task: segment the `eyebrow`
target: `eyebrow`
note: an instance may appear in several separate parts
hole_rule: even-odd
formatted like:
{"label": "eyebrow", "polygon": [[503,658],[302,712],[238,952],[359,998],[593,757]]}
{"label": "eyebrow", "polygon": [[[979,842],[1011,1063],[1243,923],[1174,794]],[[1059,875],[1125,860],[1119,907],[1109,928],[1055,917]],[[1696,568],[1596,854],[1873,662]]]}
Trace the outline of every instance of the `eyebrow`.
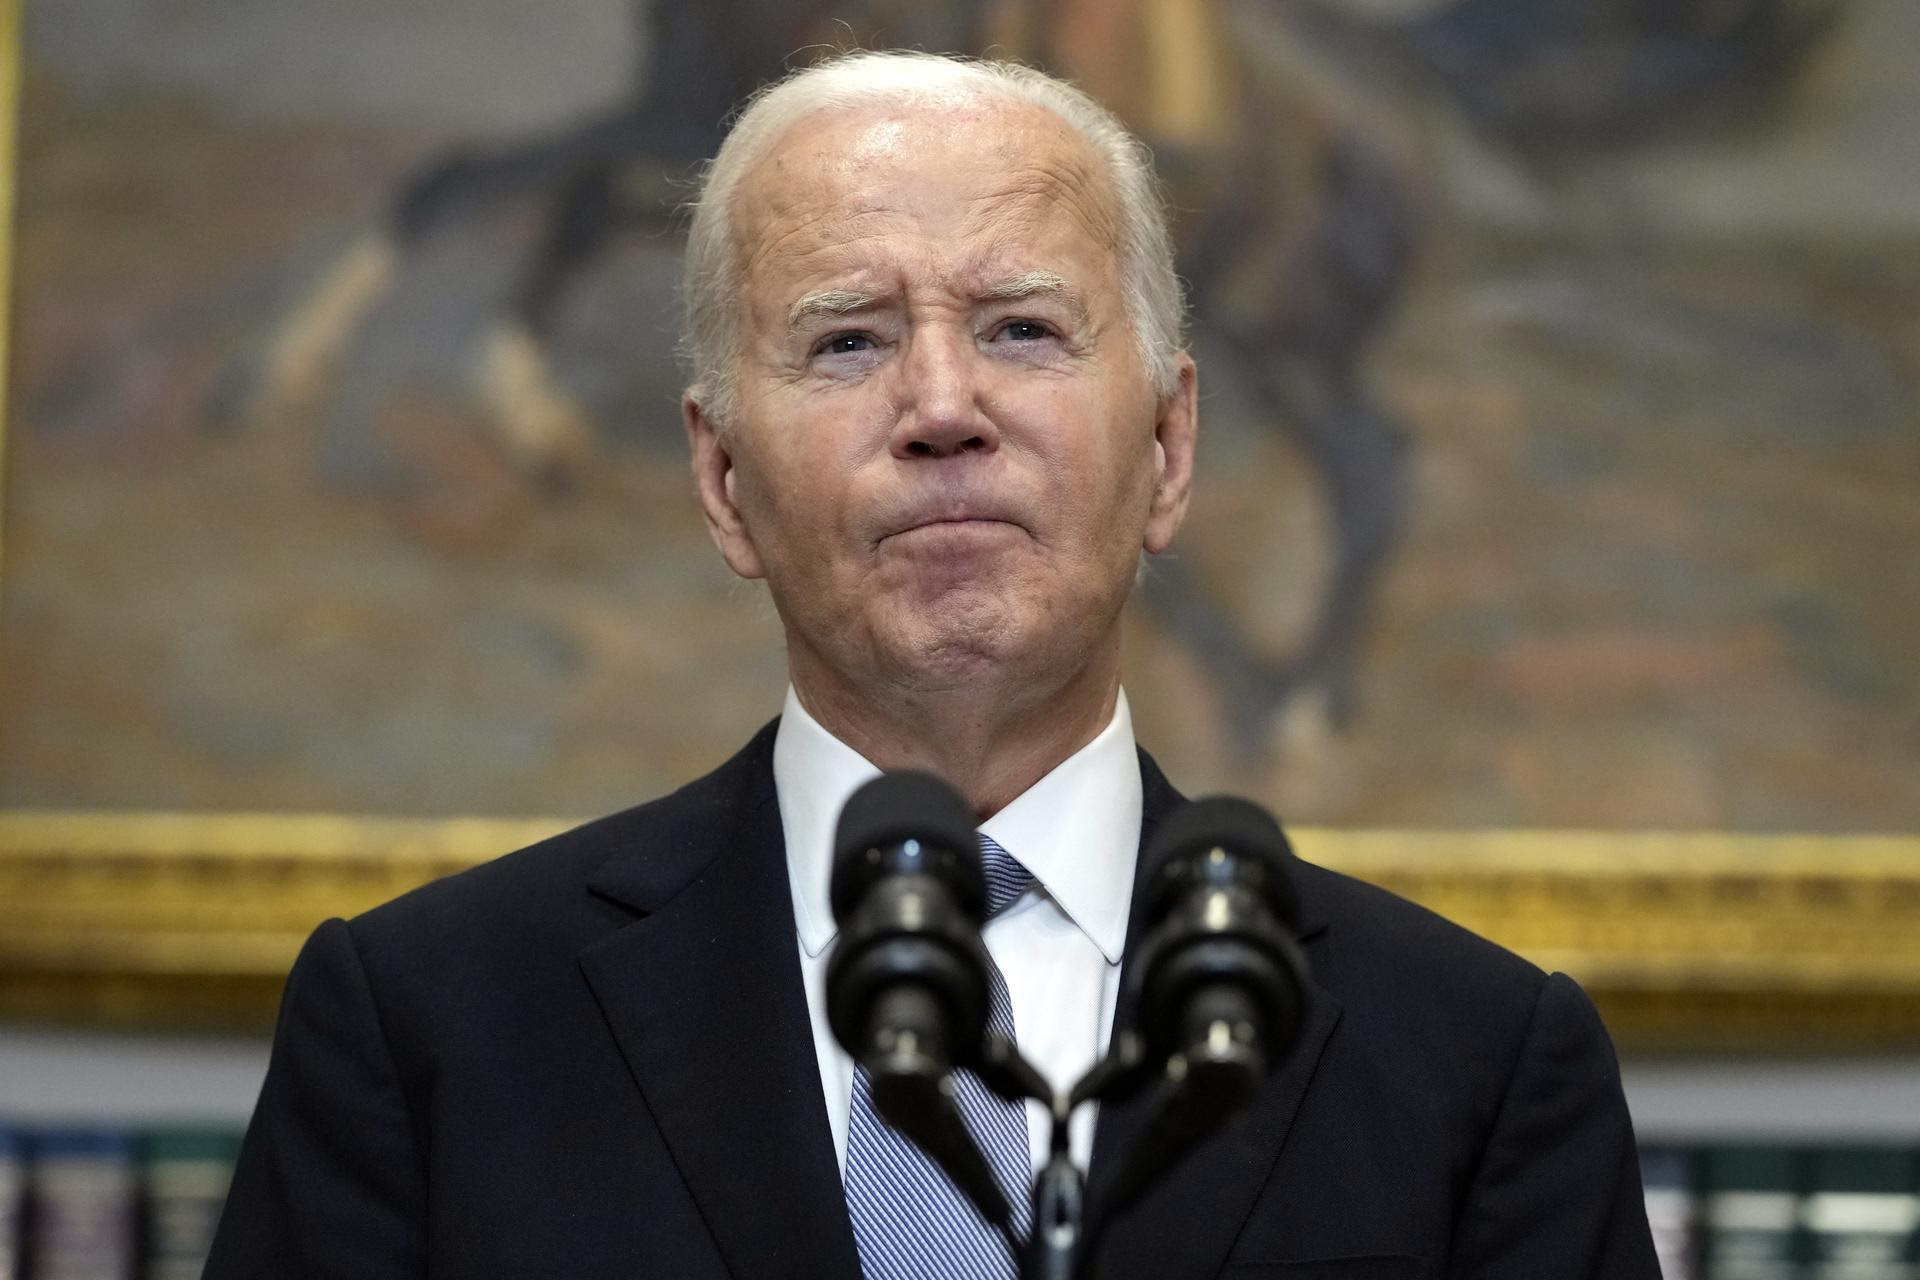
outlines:
{"label": "eyebrow", "polygon": [[1085,305],[1079,294],[1065,278],[1056,273],[1045,270],[1033,270],[997,282],[987,287],[980,295],[983,300],[996,301],[1011,301],[1039,297],[1047,297],[1057,300],[1071,311],[1077,320],[1085,320],[1087,313]]}
{"label": "eyebrow", "polygon": [[841,316],[870,308],[878,301],[876,294],[844,289],[829,289],[807,294],[794,303],[789,313],[789,332],[797,330],[808,322],[824,316]]}
{"label": "eyebrow", "polygon": [[[1077,320],[1085,321],[1087,309],[1079,294],[1063,276],[1049,270],[1035,269],[987,285],[978,295],[981,301],[1015,301],[1037,297],[1055,298],[1070,310]],[[879,295],[864,291],[837,288],[817,291],[803,296],[789,310],[788,328],[791,333],[822,317],[838,317],[869,309],[879,302]]]}

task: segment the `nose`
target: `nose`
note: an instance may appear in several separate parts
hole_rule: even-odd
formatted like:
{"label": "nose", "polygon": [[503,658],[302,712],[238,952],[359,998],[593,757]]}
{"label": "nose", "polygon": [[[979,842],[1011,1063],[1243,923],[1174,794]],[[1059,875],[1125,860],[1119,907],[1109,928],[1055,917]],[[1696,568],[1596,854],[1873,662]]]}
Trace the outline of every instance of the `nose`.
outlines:
{"label": "nose", "polygon": [[902,367],[901,410],[894,431],[892,450],[899,457],[946,457],[971,452],[990,452],[999,446],[999,431],[984,409],[981,402],[982,357],[969,336],[929,327],[914,334]]}

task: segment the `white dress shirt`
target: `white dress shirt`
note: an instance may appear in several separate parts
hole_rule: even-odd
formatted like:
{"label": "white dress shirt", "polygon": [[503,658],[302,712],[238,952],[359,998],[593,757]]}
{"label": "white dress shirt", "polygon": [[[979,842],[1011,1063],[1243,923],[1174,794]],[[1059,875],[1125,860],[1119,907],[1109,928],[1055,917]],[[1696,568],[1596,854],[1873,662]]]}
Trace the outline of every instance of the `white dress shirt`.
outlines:
{"label": "white dress shirt", "polygon": [[[1122,690],[1108,725],[1100,734],[980,826],[1034,874],[1036,885],[985,927],[982,938],[1008,983],[1019,1049],[1059,1088],[1068,1088],[1104,1053],[1111,1033],[1141,825],[1142,790],[1128,703]],[[853,1062],[832,1035],[826,1014],[825,977],[829,949],[838,931],[829,904],[832,837],[844,801],[879,769],[820,726],[790,687],[776,736],[773,768],[785,839],[801,962],[825,1102],[839,1164],[844,1172]],[[1029,1103],[1028,1136],[1034,1168],[1047,1158],[1048,1114],[1039,1103]],[[1084,1169],[1091,1156],[1093,1108],[1084,1106],[1071,1127],[1071,1151]]]}

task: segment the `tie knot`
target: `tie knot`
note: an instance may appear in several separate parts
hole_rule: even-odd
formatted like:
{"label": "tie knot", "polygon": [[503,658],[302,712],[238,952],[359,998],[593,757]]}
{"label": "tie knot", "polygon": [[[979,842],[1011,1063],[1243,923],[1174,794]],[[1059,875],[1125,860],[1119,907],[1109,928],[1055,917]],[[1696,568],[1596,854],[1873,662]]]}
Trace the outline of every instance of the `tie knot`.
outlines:
{"label": "tie knot", "polygon": [[996,916],[1006,909],[1034,883],[1035,878],[1029,870],[989,836],[982,833],[979,837],[982,865],[987,891],[986,905],[988,919]]}

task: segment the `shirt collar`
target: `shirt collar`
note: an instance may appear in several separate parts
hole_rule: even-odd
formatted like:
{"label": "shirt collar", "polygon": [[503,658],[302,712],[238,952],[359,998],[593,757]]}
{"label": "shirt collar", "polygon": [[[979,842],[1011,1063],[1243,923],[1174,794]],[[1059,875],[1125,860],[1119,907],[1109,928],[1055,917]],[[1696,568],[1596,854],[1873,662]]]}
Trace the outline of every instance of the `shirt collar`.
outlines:
{"label": "shirt collar", "polygon": [[[1120,690],[1111,720],[1102,732],[980,826],[1025,865],[1061,909],[1113,964],[1119,962],[1123,948],[1142,818],[1142,788],[1127,698]],[[800,941],[809,957],[817,957],[838,933],[829,902],[832,836],[841,809],[852,792],[880,770],[825,729],[807,712],[790,686],[776,734],[773,765]]]}

